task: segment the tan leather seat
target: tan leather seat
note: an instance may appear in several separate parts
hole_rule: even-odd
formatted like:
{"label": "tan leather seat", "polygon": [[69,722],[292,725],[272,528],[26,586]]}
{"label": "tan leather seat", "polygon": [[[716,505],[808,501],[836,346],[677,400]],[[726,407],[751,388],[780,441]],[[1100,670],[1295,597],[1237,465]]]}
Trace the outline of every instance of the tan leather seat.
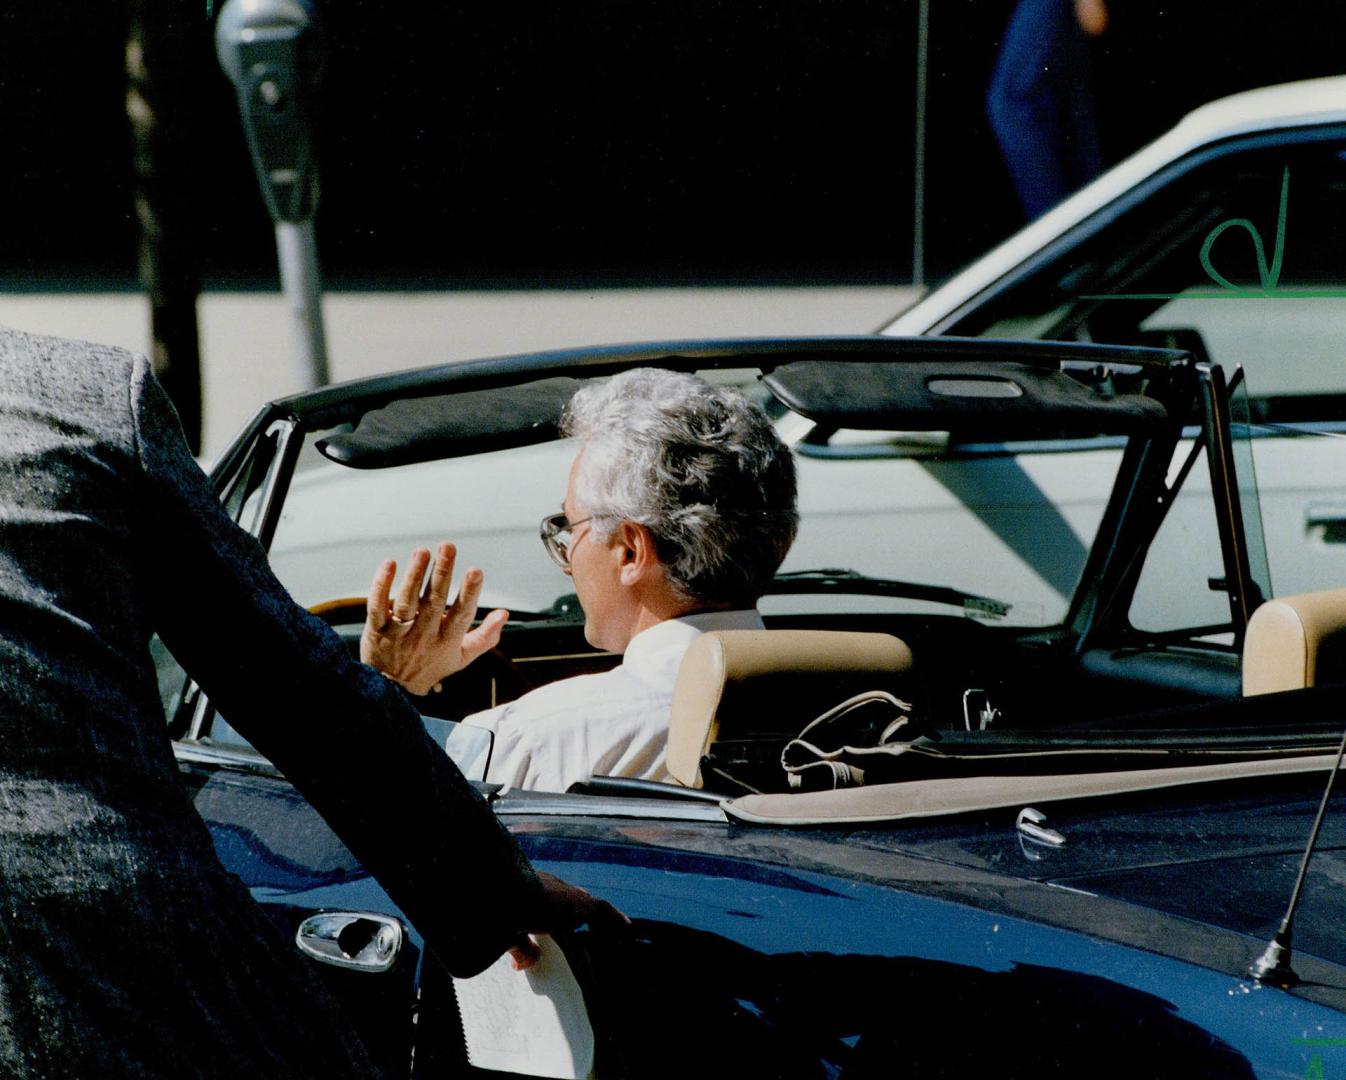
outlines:
{"label": "tan leather seat", "polygon": [[1346,588],[1278,598],[1265,602],[1254,611],[1248,625],[1243,648],[1242,687],[1244,696],[1304,688],[1325,682],[1346,680]]}
{"label": "tan leather seat", "polygon": [[912,668],[912,653],[904,641],[887,634],[833,631],[767,630],[763,631],[720,631],[704,634],[693,642],[681,665],[672,701],[667,761],[674,781],[688,787],[703,787],[702,763],[709,749],[718,742],[732,739],[790,737],[823,711],[856,691],[891,688],[887,685]]}

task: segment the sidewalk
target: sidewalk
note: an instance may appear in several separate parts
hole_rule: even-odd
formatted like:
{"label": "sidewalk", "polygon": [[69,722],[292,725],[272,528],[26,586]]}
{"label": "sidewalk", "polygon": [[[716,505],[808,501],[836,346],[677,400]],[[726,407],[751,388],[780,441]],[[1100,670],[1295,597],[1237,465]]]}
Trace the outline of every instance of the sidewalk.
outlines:
{"label": "sidewalk", "polygon": [[[648,289],[581,291],[331,293],[324,306],[331,378],[340,381],[446,361],[593,344],[724,336],[870,333],[917,299],[917,289],[891,287]],[[264,401],[292,392],[300,386],[287,309],[279,293],[206,293],[199,303],[205,409],[202,458],[212,458]],[[0,294],[0,324],[27,331],[90,340],[145,352],[148,345],[148,305],[138,294]]]}

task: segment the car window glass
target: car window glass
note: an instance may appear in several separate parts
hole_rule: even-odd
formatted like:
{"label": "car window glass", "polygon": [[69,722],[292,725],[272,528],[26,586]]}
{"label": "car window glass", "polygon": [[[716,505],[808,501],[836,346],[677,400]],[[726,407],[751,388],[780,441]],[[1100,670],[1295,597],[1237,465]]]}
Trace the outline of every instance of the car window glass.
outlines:
{"label": "car window glass", "polygon": [[[1346,580],[1346,544],[1323,540],[1333,526],[1313,524],[1340,506],[1341,453],[1331,437],[1346,425],[1346,145],[1341,129],[1309,129],[1230,144],[1199,162],[1180,163],[1105,225],[1086,222],[1035,270],[946,331],[1000,337],[1028,335],[1120,343],[1177,344],[1195,348],[1230,373],[1241,365],[1249,375],[1252,421],[1267,426],[1252,431],[1251,456],[1260,483],[1265,533],[1266,564],[1251,567],[1262,584],[1269,577],[1280,595],[1335,586]],[[1173,621],[1145,614],[1160,579],[1151,572],[1136,597],[1138,625],[1167,626]],[[1198,609],[1214,609],[1222,595],[1202,592]]]}
{"label": "car window glass", "polygon": [[155,670],[159,699],[165,713],[165,719],[171,720],[186,679],[185,671],[168,650],[159,635],[155,634],[151,638],[149,645],[150,656]]}
{"label": "car window glass", "polygon": [[1249,574],[1262,599],[1272,597],[1273,592],[1268,553],[1263,525],[1254,446],[1254,428],[1251,422],[1248,382],[1241,368],[1230,383],[1229,398],[1231,440],[1241,516],[1249,566]]}
{"label": "car window glass", "polygon": [[443,539],[457,543],[464,565],[479,565],[485,573],[484,603],[524,612],[548,609],[558,597],[573,591],[570,581],[547,556],[539,540],[539,521],[560,507],[576,447],[569,441],[555,441],[511,450],[384,469],[355,470],[325,460],[294,476],[271,548],[272,566],[283,584],[300,603],[309,606],[340,598],[365,596],[375,569],[384,558],[395,558],[401,566],[415,547],[432,548]]}
{"label": "car window glass", "polygon": [[[1087,443],[1094,448],[1063,455],[1054,442],[968,451],[941,434],[840,433],[832,439],[838,454],[806,446],[797,459],[801,528],[783,572],[841,568],[864,578],[894,579],[946,587],[1009,603],[1010,611],[997,619],[1007,625],[1036,627],[1060,623],[1068,609],[1120,462],[1120,447],[1108,439]],[[573,586],[546,556],[538,539],[538,520],[559,505],[576,448],[564,440],[464,458],[388,469],[353,470],[326,461],[294,477],[271,550],[272,564],[285,587],[304,605],[364,595],[377,564],[388,556],[403,561],[413,548],[453,538],[467,563],[485,571],[484,604],[524,612],[548,611]],[[950,611],[949,605],[869,592],[862,583],[846,593],[776,595],[763,603],[766,612]]]}
{"label": "car window glass", "polygon": [[[1120,448],[1102,439],[1091,448],[1064,455],[1054,443],[989,445],[973,451],[940,433],[887,433],[886,444],[873,433],[838,432],[830,438],[826,453],[808,446],[798,459],[801,523],[798,537],[782,569],[787,572],[838,566],[869,576],[936,585],[1004,602],[1010,610],[993,618],[1004,625],[1038,627],[1061,623],[1073,595],[1120,462]],[[866,610],[951,612],[948,605],[910,599],[865,597],[804,597],[794,595],[765,598],[763,611]]]}
{"label": "car window glass", "polygon": [[[1346,584],[1346,465],[1346,432],[1341,424],[1258,424],[1251,425],[1253,451],[1260,483],[1259,493],[1271,579],[1277,595],[1286,596]],[[1280,478],[1280,483],[1267,482],[1267,477]]]}
{"label": "car window glass", "polygon": [[1262,395],[1341,394],[1345,389],[1339,343],[1346,338],[1346,205],[1346,151],[1336,142],[1279,153],[1266,151],[1207,168],[1215,175],[1223,164],[1228,177],[1223,187],[1214,179],[1206,193],[1220,220],[1210,229],[1164,253],[1160,263],[1177,262],[1176,270],[1153,276],[1168,278],[1166,292],[1174,293],[1141,321],[1142,329],[1189,327],[1199,330],[1210,356],[1230,371],[1240,364],[1252,375],[1254,391]]}
{"label": "car window glass", "polygon": [[1346,174],[1346,140],[1338,133],[1311,131],[1295,136],[1300,142],[1240,146],[1181,173],[1100,228],[1087,222],[1080,229],[1097,231],[1077,244],[1063,243],[1063,253],[948,331],[999,337],[1027,335],[1124,343],[1145,341],[1145,333],[1182,327],[1198,330],[1212,359],[1231,371],[1240,363],[1250,371],[1254,392],[1263,396],[1346,393],[1339,343],[1346,338]]}
{"label": "car window glass", "polygon": [[[1155,633],[1227,625],[1230,615],[1228,595],[1222,590],[1211,588],[1211,583],[1225,577],[1221,542],[1215,517],[1205,452],[1203,448],[1148,549],[1129,612],[1130,624],[1138,630]],[[1176,449],[1168,478],[1171,483],[1192,451],[1192,440],[1181,440]]]}

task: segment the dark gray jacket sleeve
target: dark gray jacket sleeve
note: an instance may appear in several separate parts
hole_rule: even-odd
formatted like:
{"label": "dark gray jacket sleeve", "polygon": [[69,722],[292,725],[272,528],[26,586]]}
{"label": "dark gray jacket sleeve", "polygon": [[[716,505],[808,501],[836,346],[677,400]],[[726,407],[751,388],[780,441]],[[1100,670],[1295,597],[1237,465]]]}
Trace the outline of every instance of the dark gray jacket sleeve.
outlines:
{"label": "dark gray jacket sleeve", "polygon": [[176,414],[144,360],[136,361],[131,403],[143,483],[139,507],[151,594],[145,599],[164,642],[225,716],[295,785],[385,888],[453,972],[468,975],[491,963],[528,924],[540,901],[540,884],[515,842],[422,726],[406,694],[380,674],[355,660],[331,630],[295,603],[276,579],[259,544],[227,517],[185,445]]}

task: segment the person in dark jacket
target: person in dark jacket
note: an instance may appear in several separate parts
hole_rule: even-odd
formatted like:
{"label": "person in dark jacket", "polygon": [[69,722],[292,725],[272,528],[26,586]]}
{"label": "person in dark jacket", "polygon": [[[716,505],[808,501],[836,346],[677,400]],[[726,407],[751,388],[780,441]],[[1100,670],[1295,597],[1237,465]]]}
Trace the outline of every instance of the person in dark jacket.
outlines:
{"label": "person in dark jacket", "polygon": [[[0,330],[0,1075],[7,1077],[369,1076],[367,1057],[297,953],[217,860],[209,835],[177,774],[147,646],[155,630],[224,716],[285,773],[385,888],[454,974],[473,974],[534,933],[617,917],[609,906],[535,871],[489,809],[424,731],[415,708],[393,682],[351,658],[335,634],[293,602],[271,573],[261,547],[227,518],[187,449],[175,414],[144,359],[117,350]],[[452,615],[466,633],[475,599],[469,588]]]}
{"label": "person in dark jacket", "polygon": [[987,95],[987,114],[1021,204],[1029,220],[1037,218],[1100,173],[1103,164],[1090,79],[1089,39],[1101,36],[1108,28],[1107,0],[1018,0],[1006,29]]}

